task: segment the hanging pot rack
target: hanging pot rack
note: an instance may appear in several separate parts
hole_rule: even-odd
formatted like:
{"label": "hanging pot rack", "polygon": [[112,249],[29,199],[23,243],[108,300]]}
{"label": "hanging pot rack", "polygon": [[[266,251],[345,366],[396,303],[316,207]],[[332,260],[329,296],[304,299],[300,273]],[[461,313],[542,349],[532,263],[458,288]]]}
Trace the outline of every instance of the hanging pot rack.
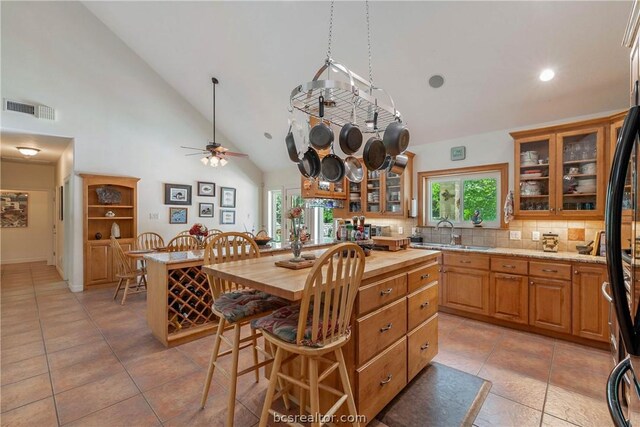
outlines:
{"label": "hanging pot rack", "polygon": [[[290,106],[310,116],[319,118],[318,105],[318,98],[322,95],[325,99],[325,107],[323,120],[339,127],[349,123],[363,123],[371,120],[374,113],[378,113],[376,128],[364,126],[359,127],[363,133],[375,133],[384,131],[389,124],[395,121],[402,121],[401,113],[395,108],[395,104],[392,98],[384,89],[374,86],[367,80],[351,71],[343,65],[328,57],[321,68],[317,71],[312,80],[295,87],[290,94]],[[330,78],[332,70],[346,79],[339,80]],[[324,80],[318,80],[326,70],[328,79]],[[379,91],[385,97],[381,100],[377,97]]]}

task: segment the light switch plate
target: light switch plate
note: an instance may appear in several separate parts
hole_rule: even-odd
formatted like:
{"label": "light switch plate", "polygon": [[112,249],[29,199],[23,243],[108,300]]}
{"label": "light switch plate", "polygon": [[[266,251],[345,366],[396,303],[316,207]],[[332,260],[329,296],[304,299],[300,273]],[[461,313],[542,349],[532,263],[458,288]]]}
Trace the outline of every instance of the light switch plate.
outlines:
{"label": "light switch plate", "polygon": [[398,232],[401,236],[402,235],[404,231],[403,227],[398,227]]}
{"label": "light switch plate", "polygon": [[149,215],[149,219],[154,220],[155,218],[155,220],[159,219],[159,214],[157,213],[150,213]]}
{"label": "light switch plate", "polygon": [[540,232],[538,231],[532,231],[532,233],[531,237],[532,241],[540,241]]}
{"label": "light switch plate", "polygon": [[510,231],[510,240],[521,240],[521,231]]}

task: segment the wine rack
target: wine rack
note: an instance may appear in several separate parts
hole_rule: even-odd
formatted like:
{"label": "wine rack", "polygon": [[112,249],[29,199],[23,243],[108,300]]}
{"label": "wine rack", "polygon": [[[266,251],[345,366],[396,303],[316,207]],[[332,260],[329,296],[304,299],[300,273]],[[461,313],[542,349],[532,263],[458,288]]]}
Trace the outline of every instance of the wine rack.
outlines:
{"label": "wine rack", "polygon": [[213,299],[210,291],[206,274],[201,270],[200,265],[173,269],[168,272],[168,291],[167,295],[168,323],[168,334],[183,332],[186,329],[212,323],[218,320],[211,310]]}

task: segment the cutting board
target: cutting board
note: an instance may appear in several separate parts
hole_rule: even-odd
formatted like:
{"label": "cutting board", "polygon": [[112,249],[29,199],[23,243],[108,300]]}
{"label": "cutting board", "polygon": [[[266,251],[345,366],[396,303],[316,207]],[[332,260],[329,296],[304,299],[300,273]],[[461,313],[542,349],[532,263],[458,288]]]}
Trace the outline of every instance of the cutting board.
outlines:
{"label": "cutting board", "polygon": [[376,236],[372,238],[375,246],[382,247],[386,247],[390,251],[397,251],[408,248],[410,244],[410,238],[406,237],[390,237]]}
{"label": "cutting board", "polygon": [[306,260],[298,262],[293,262],[289,260],[276,261],[274,264],[277,266],[291,269],[296,270],[312,267],[316,261],[317,260],[313,259],[311,260]]}

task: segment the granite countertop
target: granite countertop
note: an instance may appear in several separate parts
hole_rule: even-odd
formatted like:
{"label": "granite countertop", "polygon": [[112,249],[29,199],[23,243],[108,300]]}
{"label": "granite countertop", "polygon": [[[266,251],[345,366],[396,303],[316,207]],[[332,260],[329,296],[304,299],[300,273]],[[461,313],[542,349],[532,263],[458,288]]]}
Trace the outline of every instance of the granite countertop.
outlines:
{"label": "granite countertop", "polygon": [[411,247],[418,249],[427,249],[484,254],[491,255],[504,255],[521,257],[526,258],[543,259],[563,261],[571,261],[596,264],[606,264],[606,257],[600,256],[586,255],[570,252],[546,252],[538,250],[524,249],[500,248],[500,247],[485,249],[450,247],[438,245],[430,246],[428,242],[420,244],[421,246],[412,244]]}

